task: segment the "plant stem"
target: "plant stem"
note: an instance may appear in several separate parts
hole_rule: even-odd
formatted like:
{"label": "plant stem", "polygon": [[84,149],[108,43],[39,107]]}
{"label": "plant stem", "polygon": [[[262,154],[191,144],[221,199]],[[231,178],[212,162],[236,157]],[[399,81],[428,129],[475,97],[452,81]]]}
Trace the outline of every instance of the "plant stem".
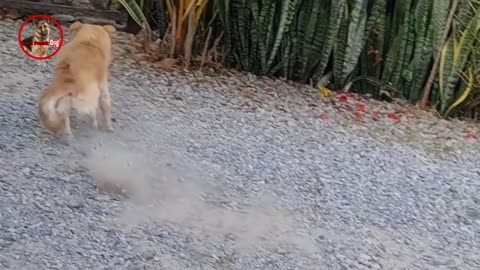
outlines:
{"label": "plant stem", "polygon": [[203,67],[206,58],[208,46],[210,39],[212,31],[212,27],[209,27],[207,37],[204,46],[202,54],[201,63],[201,65],[199,66]]}
{"label": "plant stem", "polygon": [[437,71],[440,59],[441,51],[447,40],[448,36],[456,10],[460,0],[453,0],[452,5],[450,9],[445,28],[441,41],[442,41],[440,45],[436,48],[434,56],[434,62],[427,81],[423,91],[423,95],[421,100],[418,104],[420,108],[425,109],[431,90],[433,82],[435,78]]}

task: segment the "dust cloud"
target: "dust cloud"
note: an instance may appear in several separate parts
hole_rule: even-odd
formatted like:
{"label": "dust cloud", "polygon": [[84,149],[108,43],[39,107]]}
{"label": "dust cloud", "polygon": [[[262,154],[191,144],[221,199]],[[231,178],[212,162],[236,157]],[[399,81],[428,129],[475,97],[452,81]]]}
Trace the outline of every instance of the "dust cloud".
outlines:
{"label": "dust cloud", "polygon": [[[99,190],[104,192],[125,194],[129,201],[127,209],[119,221],[130,227],[138,226],[144,223],[152,222],[173,224],[186,228],[192,228],[213,238],[223,238],[226,234],[235,235],[235,242],[238,247],[244,249],[255,248],[261,246],[272,248],[294,245],[297,249],[301,249],[305,252],[315,252],[315,243],[311,236],[302,236],[294,219],[279,208],[279,200],[271,195],[264,195],[252,204],[239,207],[225,207],[218,203],[212,202],[216,198],[224,196],[219,188],[212,185],[211,177],[205,168],[196,167],[193,163],[173,153],[160,154],[138,149],[129,149],[124,145],[104,142],[89,153],[85,161],[85,165],[95,182]],[[230,202],[234,205],[241,205],[228,197],[221,200]]]}

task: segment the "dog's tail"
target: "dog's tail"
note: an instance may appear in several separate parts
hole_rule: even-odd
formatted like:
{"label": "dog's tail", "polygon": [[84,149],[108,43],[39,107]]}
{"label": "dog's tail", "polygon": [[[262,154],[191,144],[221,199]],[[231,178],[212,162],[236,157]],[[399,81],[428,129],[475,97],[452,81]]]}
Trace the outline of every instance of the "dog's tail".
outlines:
{"label": "dog's tail", "polygon": [[65,118],[69,117],[69,113],[71,109],[71,102],[72,92],[65,91],[62,89],[60,89],[54,85],[50,85],[44,90],[40,96],[39,100],[38,109],[38,115],[41,122],[46,129],[50,132],[55,134],[61,132],[65,131]]}

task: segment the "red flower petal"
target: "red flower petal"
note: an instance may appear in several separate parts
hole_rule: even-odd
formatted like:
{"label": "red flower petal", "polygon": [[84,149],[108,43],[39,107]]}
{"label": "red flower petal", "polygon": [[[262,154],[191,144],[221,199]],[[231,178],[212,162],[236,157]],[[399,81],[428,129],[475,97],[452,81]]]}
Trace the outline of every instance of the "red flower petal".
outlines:
{"label": "red flower petal", "polygon": [[348,101],[348,97],[344,94],[342,94],[341,96],[340,94],[339,101],[342,102],[347,102]]}
{"label": "red flower petal", "polygon": [[363,112],[361,113],[365,112],[365,105],[363,104],[358,104],[356,107],[356,111],[359,112]]}
{"label": "red flower petal", "polygon": [[396,114],[394,113],[388,113],[387,116],[390,120],[391,119],[395,121],[400,121],[400,117]]}
{"label": "red flower petal", "polygon": [[319,120],[326,121],[328,120],[328,115],[326,114],[321,114],[319,118],[321,119]]}
{"label": "red flower petal", "polygon": [[465,137],[463,138],[468,139],[472,139],[476,140],[477,138],[477,136],[476,135],[472,133],[469,133],[463,136]]}

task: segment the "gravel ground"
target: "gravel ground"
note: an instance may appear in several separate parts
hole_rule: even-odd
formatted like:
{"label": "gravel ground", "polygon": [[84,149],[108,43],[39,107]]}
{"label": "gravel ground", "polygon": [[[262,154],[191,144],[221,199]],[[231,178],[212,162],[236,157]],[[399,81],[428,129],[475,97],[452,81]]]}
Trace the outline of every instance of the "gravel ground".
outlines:
{"label": "gravel ground", "polygon": [[[237,73],[213,74],[154,70],[125,56],[132,46],[123,34],[115,42],[115,59],[112,68],[111,87],[115,133],[109,134],[88,130],[81,118],[73,121],[77,143],[71,147],[43,131],[36,118],[36,98],[53,75],[20,51],[16,37],[20,22],[2,21],[0,25],[1,53],[0,146],[0,264],[2,269],[116,269],[242,269],[480,269],[480,171],[477,140],[465,139],[464,135],[477,133],[475,125],[460,121],[446,122],[404,106],[368,101],[364,121],[356,121],[349,111],[338,111],[339,105],[323,98],[310,88]],[[399,122],[381,116],[376,122],[370,117],[382,113],[395,112],[401,116]],[[122,188],[128,196],[110,192],[116,187]]]}

